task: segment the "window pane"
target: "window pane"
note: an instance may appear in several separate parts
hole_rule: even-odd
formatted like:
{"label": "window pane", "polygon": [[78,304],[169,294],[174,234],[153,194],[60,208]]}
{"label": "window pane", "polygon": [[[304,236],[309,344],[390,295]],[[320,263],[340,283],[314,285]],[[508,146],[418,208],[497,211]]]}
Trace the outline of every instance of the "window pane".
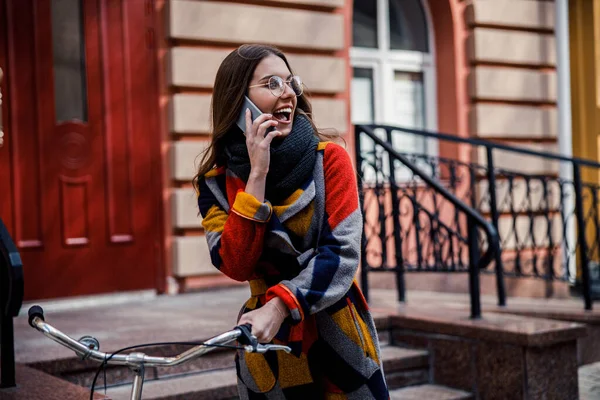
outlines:
{"label": "window pane", "polygon": [[355,0],[353,8],[353,46],[357,47],[376,48],[378,47],[377,33],[377,11],[376,0]]}
{"label": "window pane", "polygon": [[52,0],[52,35],[56,120],[59,122],[73,120],[87,121],[85,58],[82,22],[82,13],[80,0]]}
{"label": "window pane", "polygon": [[406,127],[419,129],[424,127],[425,118],[424,107],[424,92],[423,77],[422,73],[413,72],[395,71],[394,76],[393,90],[394,108],[394,123]]}
{"label": "window pane", "polygon": [[373,70],[366,68],[354,68],[354,72],[351,87],[351,118],[353,124],[360,123],[372,123],[374,120],[374,102],[373,79]]}
{"label": "window pane", "polygon": [[[374,87],[373,70],[369,68],[353,68],[353,78],[351,84],[351,119],[353,124],[370,124],[374,122]],[[371,166],[365,169],[362,176],[363,182],[373,183],[375,180],[375,171],[372,164],[376,163],[373,152],[375,148],[372,140],[361,135],[360,142],[362,154],[364,158]]]}
{"label": "window pane", "polygon": [[[394,75],[393,98],[394,115],[393,116],[393,125],[411,129],[425,129],[424,90],[424,85],[422,73],[395,71]],[[392,131],[392,145],[399,152],[406,153],[427,154],[427,139],[413,134],[400,131]],[[406,167],[397,162],[395,170],[395,176],[398,181],[402,181],[413,177],[413,173]],[[419,165],[427,170],[429,170],[423,165]],[[417,165],[421,164],[418,160]]]}
{"label": "window pane", "polygon": [[390,37],[390,49],[395,50],[408,50],[424,52],[428,52],[428,28],[423,7],[420,0],[389,0],[389,15]]}
{"label": "window pane", "polygon": [[[422,73],[396,71],[395,75],[393,91],[393,103],[394,111],[392,124],[401,127],[416,129],[425,129],[424,91],[423,78]],[[426,152],[425,141],[422,137],[397,131],[393,135],[393,146],[400,151],[409,152]]]}

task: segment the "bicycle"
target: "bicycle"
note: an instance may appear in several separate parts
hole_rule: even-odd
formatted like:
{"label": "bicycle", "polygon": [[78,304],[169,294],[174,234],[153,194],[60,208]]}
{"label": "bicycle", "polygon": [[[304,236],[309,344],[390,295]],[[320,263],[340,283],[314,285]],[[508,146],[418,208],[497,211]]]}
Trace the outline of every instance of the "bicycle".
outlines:
{"label": "bicycle", "polygon": [[[92,384],[90,398],[93,399],[94,389],[97,377],[103,366],[108,365],[128,366],[135,375],[132,384],[131,400],[141,400],[144,379],[145,367],[170,367],[179,365],[201,356],[218,347],[227,347],[246,350],[246,352],[261,353],[272,350],[290,352],[291,350],[288,346],[269,344],[260,344],[252,334],[250,325],[237,326],[230,330],[200,343],[186,342],[184,344],[196,346],[173,357],[160,357],[150,356],[140,352],[135,352],[124,354],[119,353],[136,348],[163,345],[167,343],[152,343],[132,346],[118,350],[110,354],[99,351],[99,341],[91,336],[84,336],[77,341],[44,321],[44,310],[39,306],[32,306],[28,311],[29,325],[54,341],[72,350],[83,360],[90,359],[101,363]],[[237,340],[243,346],[230,346],[229,344]]]}

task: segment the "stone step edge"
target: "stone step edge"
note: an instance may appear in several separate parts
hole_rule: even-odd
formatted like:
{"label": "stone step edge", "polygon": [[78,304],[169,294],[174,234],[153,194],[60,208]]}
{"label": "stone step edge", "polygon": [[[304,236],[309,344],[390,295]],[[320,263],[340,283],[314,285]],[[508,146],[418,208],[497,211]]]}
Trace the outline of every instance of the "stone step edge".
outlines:
{"label": "stone step edge", "polygon": [[[233,366],[233,351],[217,350],[184,365],[173,368],[152,367],[147,369],[147,377],[155,377],[154,379],[170,378],[192,374],[200,374]],[[417,369],[429,369],[429,355],[427,351],[383,344],[381,347],[384,367],[384,371],[391,373],[407,371]],[[88,365],[78,365],[74,369],[72,365],[68,370],[60,368],[48,370],[35,365],[29,366],[48,373],[82,386],[90,386],[92,378],[99,366],[98,362]],[[106,377],[110,385],[118,385],[130,378],[126,367],[111,366],[106,369]],[[79,360],[78,363],[86,364]]]}
{"label": "stone step edge", "polygon": [[[143,391],[144,399],[155,400],[161,400],[174,399],[194,394],[194,400],[212,399],[210,400],[237,398],[237,381],[235,368],[227,368],[208,372],[175,377],[169,377],[145,382]],[[436,385],[421,384],[400,389],[392,389],[390,393],[415,394],[414,400],[469,400],[473,397],[468,393]],[[131,392],[131,385],[109,387],[106,394],[111,398],[124,398]],[[405,400],[411,400],[407,397],[390,397]],[[439,397],[430,397],[434,393]],[[398,392],[401,390],[408,390],[405,392]]]}
{"label": "stone step edge", "polygon": [[[90,370],[96,370],[98,363],[88,360],[81,360],[81,358],[73,354],[73,356],[63,357],[50,360],[28,362],[23,364],[29,367],[54,375],[65,373],[71,373],[79,371],[84,373]],[[145,353],[157,356],[171,356],[189,349],[189,346],[177,345],[172,345],[168,346],[164,346],[148,347],[141,350]],[[377,329],[380,334],[386,335],[390,326],[390,316],[384,315],[377,315],[374,319]],[[228,352],[232,351],[224,348],[217,348],[210,353]],[[117,349],[108,350],[102,348],[100,349],[108,354]],[[207,339],[189,340],[195,342],[202,342]],[[386,340],[380,340],[382,347]]]}
{"label": "stone step edge", "polygon": [[[417,350],[395,346],[387,345],[382,347],[384,372],[391,374],[424,369],[428,369],[429,365],[429,352],[422,350]],[[147,381],[159,381],[162,379],[175,379],[182,377],[205,374],[208,374],[214,371],[222,371],[230,368],[234,368],[232,359],[231,367],[223,366],[214,368],[190,370],[183,372],[168,373],[160,374],[154,379],[147,379]],[[168,368],[162,368],[163,371],[168,371]],[[157,367],[160,371],[161,368]]]}
{"label": "stone step edge", "polygon": [[[0,388],[0,399],[21,400],[44,399],[89,399],[89,390],[38,370],[17,363],[15,366],[16,387]],[[94,400],[104,399],[108,399],[99,392],[94,395]]]}
{"label": "stone step edge", "polygon": [[413,386],[390,390],[390,400],[421,400],[425,399],[430,400],[471,400],[475,397],[470,393],[464,391],[451,388],[444,386],[433,384],[424,384]]}
{"label": "stone step edge", "polygon": [[[90,360],[83,360],[78,356],[74,355],[71,357],[59,358],[51,360],[37,361],[24,364],[29,367],[55,375],[63,373],[84,372],[91,370],[96,370],[100,366],[98,362]],[[166,346],[158,346],[146,347],[138,350],[148,355],[163,357],[168,357],[176,355],[194,347],[190,345],[168,345]],[[205,357],[209,357],[215,355],[224,353],[233,352],[233,350],[227,348],[217,347],[208,353]],[[101,348],[100,350],[108,354],[112,352]],[[202,342],[202,340],[190,340],[190,342]],[[112,366],[108,366],[107,370],[112,368]],[[132,350],[128,352],[134,352],[137,350]]]}
{"label": "stone step edge", "polygon": [[[219,399],[237,395],[237,381],[235,367],[217,369],[168,375],[163,375],[157,379],[147,380],[144,385],[144,399],[168,399],[172,396],[180,396],[193,393],[195,399]],[[419,368],[426,369],[429,364],[428,351],[410,349],[386,345],[381,347],[384,354],[384,370],[391,375],[414,370]],[[112,397],[119,398],[126,395],[131,389],[130,384],[122,384],[109,387],[107,394]],[[401,363],[399,368],[394,366],[397,362]]]}
{"label": "stone step edge", "polygon": [[[143,398],[149,400],[155,400],[160,399],[164,400],[194,394],[194,399],[200,400],[205,399],[225,399],[237,397],[237,384],[236,369],[232,367],[224,369],[190,374],[183,376],[167,377],[155,380],[144,381]],[[116,399],[123,398],[127,398],[131,391],[131,384],[108,387],[107,392],[108,397]]]}

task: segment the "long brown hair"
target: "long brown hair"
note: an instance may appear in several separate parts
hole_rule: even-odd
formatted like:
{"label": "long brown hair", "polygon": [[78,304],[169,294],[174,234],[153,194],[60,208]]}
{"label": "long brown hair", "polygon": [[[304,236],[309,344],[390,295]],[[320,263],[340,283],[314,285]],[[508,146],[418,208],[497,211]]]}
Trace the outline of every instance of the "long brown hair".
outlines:
{"label": "long brown hair", "polygon": [[[286,57],[280,50],[273,46],[258,44],[245,44],[230,53],[222,62],[216,75],[211,104],[212,126],[212,134],[211,143],[202,154],[201,162],[196,175],[193,180],[194,187],[198,190],[198,180],[216,166],[225,165],[225,145],[228,138],[228,134],[238,117],[249,85],[258,64],[266,57],[274,55],[282,59],[292,74],[292,69]],[[296,112],[306,115],[318,137],[322,140],[333,140],[337,135],[318,131],[312,119],[312,107],[305,92],[297,98]]]}

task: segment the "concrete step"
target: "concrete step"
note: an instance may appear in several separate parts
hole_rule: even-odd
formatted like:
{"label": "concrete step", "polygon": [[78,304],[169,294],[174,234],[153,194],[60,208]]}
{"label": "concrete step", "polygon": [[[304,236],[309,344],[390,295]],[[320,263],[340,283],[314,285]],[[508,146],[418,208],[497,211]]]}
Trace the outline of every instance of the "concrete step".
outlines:
{"label": "concrete step", "polygon": [[[145,381],[143,389],[143,398],[150,400],[193,400],[217,400],[234,399],[238,398],[237,394],[236,375],[235,368],[226,368],[226,369],[175,377],[168,377],[157,380]],[[131,388],[131,384],[110,388],[107,391],[108,397],[113,400],[125,400],[130,398]]]}
{"label": "concrete step", "polygon": [[389,389],[392,389],[429,382],[429,355],[427,351],[399,347],[388,345],[381,345],[384,372]]}
{"label": "concrete step", "polygon": [[[398,387],[425,382],[428,378],[428,355],[427,351],[396,347],[382,344],[382,350],[385,372],[391,387]],[[234,351],[218,349],[206,355],[176,367],[164,368],[147,368],[146,373],[146,380],[165,378],[228,368],[234,366]],[[90,387],[99,365],[95,362],[83,361],[75,358],[68,361],[60,360],[35,364],[30,366],[48,373],[72,383],[85,387]],[[104,375],[108,386],[115,386],[131,382],[132,374],[128,367],[118,366],[110,366],[106,368],[106,373],[101,373],[98,383],[104,385]],[[187,349],[187,347],[177,346],[169,346],[144,349],[145,354],[165,356],[176,354]]]}
{"label": "concrete step", "polygon": [[[217,349],[205,355],[178,366],[167,368],[152,367],[146,369],[146,380],[169,376],[203,372],[230,367],[234,365],[234,351]],[[60,360],[31,364],[30,367],[40,370],[72,383],[85,387],[90,387],[99,366],[97,362],[87,360],[83,361],[77,358]],[[105,373],[101,373],[97,384],[104,384],[104,376],[107,385],[111,386],[131,382],[133,375],[129,368],[124,366],[108,366]],[[190,348],[177,345],[159,348],[141,349],[144,353],[155,356],[172,356]]]}
{"label": "concrete step", "polygon": [[470,400],[474,399],[473,395],[467,392],[449,388],[444,386],[429,384],[424,384],[422,385],[414,386],[397,389],[390,391],[390,399],[395,400]]}
{"label": "concrete step", "polygon": [[[16,378],[17,386],[10,388],[0,388],[0,399],[6,400],[87,400],[90,396],[88,390],[45,373],[23,365],[16,364]],[[108,398],[98,393],[94,397],[95,400],[104,399]]]}
{"label": "concrete step", "polygon": [[[172,399],[182,400],[189,399],[207,399],[216,400],[237,398],[236,375],[234,367],[215,370],[206,370],[194,373],[165,375],[160,376],[156,379],[147,379],[144,385],[144,399],[159,399],[163,400]],[[385,345],[381,347],[387,382],[391,389],[404,386],[424,383],[428,381],[428,352],[421,350],[415,350]],[[127,399],[132,386],[128,383],[109,388],[107,393],[113,400]],[[131,383],[131,377],[126,381]]]}
{"label": "concrete step", "polygon": [[585,400],[600,399],[600,362],[590,364],[583,366],[578,369],[578,376],[579,396],[580,400]]}

